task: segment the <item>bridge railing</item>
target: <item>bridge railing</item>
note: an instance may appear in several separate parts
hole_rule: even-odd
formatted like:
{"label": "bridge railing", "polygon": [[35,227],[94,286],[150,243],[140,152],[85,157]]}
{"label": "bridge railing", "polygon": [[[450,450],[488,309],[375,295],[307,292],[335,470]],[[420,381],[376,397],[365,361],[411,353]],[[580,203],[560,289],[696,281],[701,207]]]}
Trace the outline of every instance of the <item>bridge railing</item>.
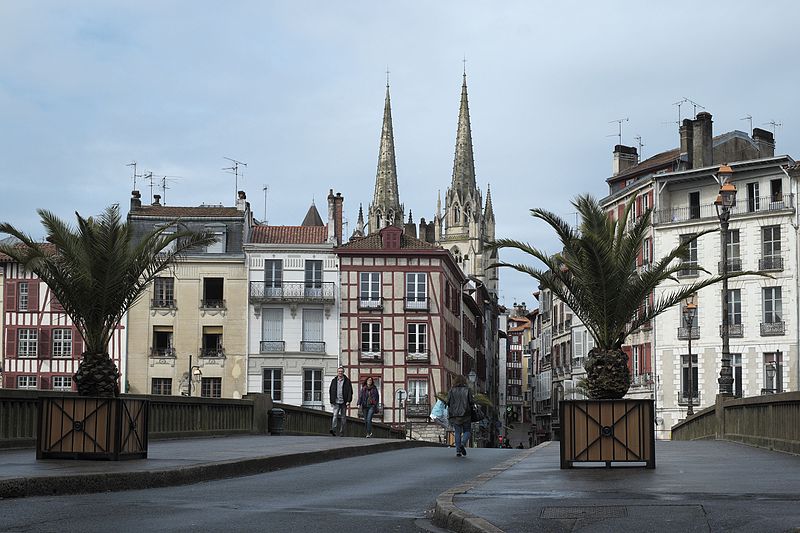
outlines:
{"label": "bridge railing", "polygon": [[787,392],[722,401],[719,397],[716,404],[697,413],[672,428],[672,439],[679,440],[717,439],[733,441],[764,448],[796,454],[800,454],[800,392]]}
{"label": "bridge railing", "polygon": [[[246,434],[268,434],[268,415],[273,406],[286,410],[285,433],[297,435],[327,435],[330,428],[331,413],[283,404],[274,404],[267,394],[251,394],[242,399],[216,399],[193,397],[148,395],[123,395],[134,398],[145,398],[150,401],[149,424],[149,439],[181,438]],[[59,396],[75,394],[48,391],[0,389],[0,449],[34,447],[36,443],[36,424],[39,396]],[[385,438],[404,438],[404,432],[376,422],[373,426],[373,436]],[[364,420],[349,417],[346,428],[347,436],[365,436]]]}

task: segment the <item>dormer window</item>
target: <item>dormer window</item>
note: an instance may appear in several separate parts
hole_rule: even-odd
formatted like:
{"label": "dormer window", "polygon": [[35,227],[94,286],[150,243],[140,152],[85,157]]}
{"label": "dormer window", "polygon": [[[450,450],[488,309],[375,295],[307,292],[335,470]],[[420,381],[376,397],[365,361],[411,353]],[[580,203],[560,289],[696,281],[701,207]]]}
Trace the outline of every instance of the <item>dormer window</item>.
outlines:
{"label": "dormer window", "polygon": [[205,226],[205,230],[210,233],[216,238],[216,242],[207,245],[206,249],[206,253],[218,254],[226,252],[226,233],[227,227],[223,224],[213,224]]}

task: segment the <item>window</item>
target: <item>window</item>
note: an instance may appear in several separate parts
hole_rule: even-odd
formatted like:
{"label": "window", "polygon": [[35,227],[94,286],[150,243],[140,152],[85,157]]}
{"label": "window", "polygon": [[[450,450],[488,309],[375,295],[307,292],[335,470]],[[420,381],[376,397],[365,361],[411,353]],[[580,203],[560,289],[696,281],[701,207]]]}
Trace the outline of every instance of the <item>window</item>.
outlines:
{"label": "window", "polygon": [[17,376],[17,389],[37,389],[37,376],[33,375],[28,375],[26,376]]}
{"label": "window", "polygon": [[460,208],[458,204],[454,204],[454,215],[453,217],[454,225],[458,225],[461,217],[460,212],[461,214]]}
{"label": "window", "polygon": [[304,369],[303,390],[303,403],[322,403],[322,369]]}
{"label": "window", "polygon": [[781,287],[766,287],[762,289],[763,291],[763,303],[764,323],[777,323],[782,322],[782,304]]}
{"label": "window", "polygon": [[322,294],[322,260],[305,260],[305,292],[306,296],[320,297]]}
{"label": "window", "polygon": [[759,187],[759,183],[757,182],[747,183],[747,206],[748,212],[754,212],[760,210]]}
{"label": "window", "polygon": [[728,325],[742,325],[742,310],[741,289],[729,289],[728,294]]}
{"label": "window", "polygon": [[273,401],[282,401],[282,369],[278,368],[263,368],[263,394],[269,394]]}
{"label": "window", "polygon": [[154,288],[153,303],[152,307],[157,308],[170,308],[174,307],[174,278],[170,277],[157,277],[154,281]]}
{"label": "window", "polygon": [[72,376],[67,375],[65,376],[52,376],[52,389],[59,391],[72,391]]}
{"label": "window", "polygon": [[224,286],[224,278],[203,278],[203,295],[202,308],[224,308],[224,294],[223,290]]}
{"label": "window", "polygon": [[171,326],[153,326],[153,346],[151,355],[155,357],[170,357],[175,355],[173,349],[173,334]]}
{"label": "window", "polygon": [[203,331],[201,353],[201,357],[219,357],[224,356],[223,341],[223,326],[203,326]]}
{"label": "window", "polygon": [[71,357],[72,353],[72,329],[52,329],[52,353],[53,357]]}
{"label": "window", "polygon": [[781,226],[767,226],[762,228],[762,254],[764,258],[780,256],[781,254]]}
{"label": "window", "polygon": [[768,353],[764,353],[764,371],[763,375],[765,387],[764,388],[769,392],[779,393],[783,391],[782,382],[782,356],[782,352],[778,351],[776,352]]}
{"label": "window", "polygon": [[643,244],[643,248],[642,263],[645,265],[649,265],[652,261],[652,238],[645,238]]}
{"label": "window", "polygon": [[732,370],[734,381],[733,385],[734,397],[743,397],[742,371],[742,367],[741,354],[731,354],[731,362]]}
{"label": "window", "polygon": [[632,348],[631,360],[632,366],[632,377],[637,376],[641,373],[640,371],[639,350],[639,346],[635,344]]}
{"label": "window", "polygon": [[381,324],[378,322],[361,322],[361,353],[367,355],[373,355],[381,353],[380,336],[380,330]]}
{"label": "window", "polygon": [[700,219],[700,192],[690,192],[689,195],[689,219]]}
{"label": "window", "polygon": [[172,378],[152,378],[151,383],[151,394],[156,395],[172,395]]}
{"label": "window", "polygon": [[278,259],[269,259],[265,261],[265,270],[264,274],[265,284],[265,296],[271,297],[280,296],[281,294],[282,280],[282,260]]}
{"label": "window", "polygon": [[427,379],[410,379],[408,382],[408,403],[414,405],[423,405],[428,403],[428,383]]}
{"label": "window", "polygon": [[285,346],[283,338],[283,308],[262,308],[262,332],[260,352],[263,353],[276,352],[280,352],[284,351]]}
{"label": "window", "polygon": [[205,230],[212,235],[218,240],[206,246],[206,253],[212,253],[217,254],[226,252],[226,233],[227,227],[223,224],[206,225]]}
{"label": "window", "polygon": [[697,266],[698,258],[698,248],[697,239],[693,240],[696,234],[686,234],[680,236],[680,243],[683,244],[689,242],[686,252],[681,261],[682,268],[679,273],[682,276],[697,276],[698,274]]}
{"label": "window", "polygon": [[728,271],[738,271],[742,270],[740,254],[740,232],[737,228],[733,230],[728,230],[727,249]]}
{"label": "window", "polygon": [[778,209],[783,207],[781,204],[783,200],[782,187],[782,180],[779,178],[770,180],[770,200],[772,204],[770,209]]}
{"label": "window", "polygon": [[427,308],[427,285],[426,287],[427,275],[424,273],[406,273],[406,307],[422,309]]}
{"label": "window", "polygon": [[29,282],[19,282],[17,288],[18,288],[17,309],[19,311],[27,311],[29,304]]}
{"label": "window", "polygon": [[[681,355],[682,370],[681,375],[681,401],[688,401],[689,397],[689,356],[686,354]],[[691,357],[692,366],[691,370],[692,386],[692,397],[695,404],[699,400],[698,390],[698,378],[697,355],[693,354]]]}
{"label": "window", "polygon": [[301,352],[325,353],[325,344],[323,340],[323,310],[319,309],[303,309],[302,318],[302,331]]}
{"label": "window", "polygon": [[36,357],[37,353],[38,333],[36,329],[19,329],[18,332],[17,357]]}
{"label": "window", "polygon": [[222,377],[203,377],[201,381],[201,397],[214,398],[221,398],[221,393]]}
{"label": "window", "polygon": [[363,308],[368,308],[379,307],[381,302],[380,289],[380,272],[360,272],[359,297],[359,306]]}
{"label": "window", "polygon": [[408,323],[408,353],[413,354],[427,354],[427,324],[421,323]]}

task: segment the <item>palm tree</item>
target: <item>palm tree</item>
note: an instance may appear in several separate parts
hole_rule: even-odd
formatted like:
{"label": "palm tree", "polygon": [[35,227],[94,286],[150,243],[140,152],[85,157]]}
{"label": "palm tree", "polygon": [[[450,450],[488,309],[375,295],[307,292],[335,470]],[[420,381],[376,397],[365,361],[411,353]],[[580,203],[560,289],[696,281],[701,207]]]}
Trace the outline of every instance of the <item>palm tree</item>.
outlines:
{"label": "palm tree", "polygon": [[11,257],[46,283],[82,336],[85,350],[75,378],[79,394],[85,396],[115,396],[118,392],[119,372],[107,352],[109,342],[122,317],[144,292],[153,279],[168,268],[188,249],[214,242],[216,238],[209,233],[184,231],[165,233],[176,221],[135,239],[131,227],[121,220],[118,206],[111,206],[97,217],[82,218],[77,212],[77,229],[73,228],[49,211],[41,209],[37,210],[47,234],[46,243],[35,242],[31,237],[7,223],[0,224],[0,232],[13,236],[17,242],[0,244],[0,251]]}
{"label": "palm tree", "polygon": [[[532,216],[544,221],[556,231],[563,247],[561,252],[551,255],[518,240],[500,239],[489,245],[494,248],[508,248],[520,250],[545,264],[543,270],[526,265],[501,262],[493,266],[508,267],[530,275],[562,301],[579,317],[595,340],[595,346],[588,354],[586,365],[586,390],[591,399],[621,399],[629,389],[630,377],[627,365],[628,356],[621,348],[627,336],[668,309],[702,289],[723,280],[723,276],[712,276],[663,294],[650,306],[647,299],[662,282],[675,279],[675,274],[682,269],[679,260],[688,256],[690,244],[713,229],[697,233],[676,247],[646,270],[638,271],[635,263],[650,223],[651,210],[626,228],[632,202],[627,205],[623,216],[613,221],[595,199],[588,194],[576,198],[572,203],[580,215],[580,223],[577,230],[552,212],[542,209],[531,209]],[[754,272],[729,273],[729,278]]]}

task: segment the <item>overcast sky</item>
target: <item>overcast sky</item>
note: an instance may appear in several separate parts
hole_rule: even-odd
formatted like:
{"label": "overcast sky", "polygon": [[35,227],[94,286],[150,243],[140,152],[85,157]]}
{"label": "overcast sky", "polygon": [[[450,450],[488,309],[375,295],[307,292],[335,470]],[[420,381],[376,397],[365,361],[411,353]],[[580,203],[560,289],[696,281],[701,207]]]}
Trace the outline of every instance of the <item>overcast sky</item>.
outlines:
{"label": "overcast sky", "polygon": [[[645,158],[678,145],[676,102],[689,97],[714,116],[714,133],[749,129],[748,114],[757,128],[776,120],[777,153],[797,156],[800,143],[797,5],[793,1],[655,2],[474,2],[288,1],[284,2],[110,1],[0,1],[0,219],[42,236],[35,209],[42,206],[70,219],[75,210],[88,216],[115,202],[127,213],[132,185],[130,161],[157,176],[171,176],[165,196],[167,205],[233,204],[235,185],[224,156],[248,163],[238,187],[246,191],[257,218],[264,218],[264,185],[268,186],[266,214],[270,224],[298,225],[314,198],[324,218],[328,188],[342,192],[352,233],[360,202],[367,209],[375,179],[387,68],[390,76],[400,199],[418,217],[432,218],[438,190],[445,191],[451,179],[462,70],[466,58],[477,180],[482,191],[491,183],[498,237],[520,238],[552,252],[557,246],[550,232],[530,217],[528,209],[543,206],[571,218],[570,199],[581,192],[605,196],[618,120],[624,118],[622,143],[632,145],[640,134]],[[501,274],[501,299],[507,306],[518,300],[534,306],[532,279],[506,271]],[[139,182],[145,202],[150,200],[149,185]],[[682,106],[682,118],[692,117],[691,105]]]}

